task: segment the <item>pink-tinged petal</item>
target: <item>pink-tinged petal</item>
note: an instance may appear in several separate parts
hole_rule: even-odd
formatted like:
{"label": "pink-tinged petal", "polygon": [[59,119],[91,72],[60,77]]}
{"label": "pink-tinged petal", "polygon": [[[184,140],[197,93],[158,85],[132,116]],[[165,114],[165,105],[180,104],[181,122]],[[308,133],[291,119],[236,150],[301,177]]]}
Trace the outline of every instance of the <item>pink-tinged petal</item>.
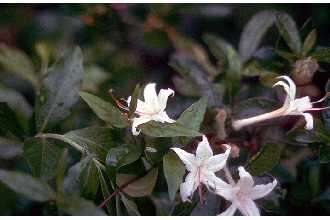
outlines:
{"label": "pink-tinged petal", "polygon": [[248,216],[260,216],[260,213],[258,208],[253,200],[248,198],[243,198],[245,199],[240,199],[238,203],[237,202],[237,207],[243,215]]}
{"label": "pink-tinged petal", "polygon": [[237,209],[237,206],[235,204],[231,204],[225,211],[219,214],[219,216],[234,216],[235,213]]}
{"label": "pink-tinged petal", "polygon": [[305,127],[306,130],[312,130],[313,128],[313,116],[309,113],[302,113],[302,114],[304,117],[306,122]]}
{"label": "pink-tinged petal", "polygon": [[262,184],[254,186],[252,190],[249,193],[249,197],[253,200],[262,198],[269,194],[276,186],[277,185],[277,181],[275,178],[274,181],[270,183],[266,184]]}
{"label": "pink-tinged petal", "polygon": [[135,136],[139,135],[140,131],[140,130],[137,129],[138,126],[145,123],[149,122],[152,119],[149,117],[142,116],[142,117],[135,118],[133,119],[132,128],[132,132],[134,136]]}
{"label": "pink-tinged petal", "polygon": [[205,176],[204,174],[203,182],[209,189],[218,195],[229,201],[232,201],[234,198],[238,190],[238,188],[234,187],[231,185],[227,183],[215,175],[214,173],[208,172]]}
{"label": "pink-tinged petal", "polygon": [[172,95],[172,96],[174,95],[174,91],[171,89],[161,89],[158,95],[158,100],[161,112],[162,111],[164,111],[166,107],[168,99],[168,97]]}
{"label": "pink-tinged petal", "polygon": [[156,88],[156,84],[154,83],[150,83],[146,85],[144,89],[144,102],[148,105],[153,106],[155,108],[159,108],[158,95],[157,97]]}
{"label": "pink-tinged petal", "polygon": [[197,160],[202,161],[207,159],[213,156],[213,152],[210,146],[206,136],[204,135],[203,134],[203,138],[201,142],[199,142],[196,152],[196,156]]}
{"label": "pink-tinged petal", "polygon": [[312,104],[310,100],[310,97],[309,96],[305,96],[305,97],[295,99],[294,101],[294,105],[297,110],[297,111],[302,112],[307,111],[312,108],[313,108]]}
{"label": "pink-tinged petal", "polygon": [[191,198],[194,192],[197,188],[198,186],[196,183],[195,179],[196,173],[194,172],[190,172],[186,177],[184,182],[180,185],[180,195],[183,202],[189,201],[190,202],[191,202]]}
{"label": "pink-tinged petal", "polygon": [[245,167],[240,166],[238,169],[240,178],[238,182],[237,181],[237,186],[239,186],[240,190],[241,191],[246,192],[250,191],[253,187],[254,183],[252,176],[243,168]]}
{"label": "pink-tinged petal", "polygon": [[276,78],[281,79],[283,79],[287,81],[289,85],[289,94],[292,99],[294,99],[296,95],[296,86],[295,84],[290,77],[284,75]]}
{"label": "pink-tinged petal", "polygon": [[184,164],[187,170],[191,172],[191,171],[195,170],[196,165],[195,162],[196,160],[194,155],[183,150],[179,148],[172,148],[172,149],[179,157]]}
{"label": "pink-tinged petal", "polygon": [[230,148],[226,148],[228,149],[222,154],[218,154],[213,156],[208,159],[207,163],[207,167],[209,171],[216,172],[222,169],[226,164],[228,158],[230,154]]}

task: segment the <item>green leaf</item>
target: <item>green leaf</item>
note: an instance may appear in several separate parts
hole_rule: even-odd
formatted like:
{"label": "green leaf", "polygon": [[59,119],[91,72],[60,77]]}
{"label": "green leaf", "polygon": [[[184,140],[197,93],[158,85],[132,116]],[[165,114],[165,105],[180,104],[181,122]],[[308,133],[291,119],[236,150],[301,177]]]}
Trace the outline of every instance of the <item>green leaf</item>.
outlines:
{"label": "green leaf", "polygon": [[83,172],[90,163],[92,159],[92,157],[91,156],[87,156],[74,165],[68,170],[67,174],[64,179],[63,186],[63,192],[66,194],[74,194],[79,195],[80,193],[80,185],[82,185],[81,181],[83,173]]}
{"label": "green leaf", "polygon": [[138,83],[135,88],[132,96],[131,97],[130,105],[129,108],[128,117],[131,118],[134,114],[136,110],[137,105],[137,101],[140,93],[140,86]]}
{"label": "green leaf", "polygon": [[178,137],[182,136],[191,137],[202,136],[202,134],[197,131],[195,131],[191,129],[183,127],[182,125],[176,122],[177,123],[163,123],[152,121],[149,122],[140,126],[143,134],[150,136],[155,137]]}
{"label": "green leaf", "polygon": [[111,148],[108,153],[106,159],[106,163],[108,166],[115,167],[118,169],[123,166],[130,164],[138,160],[142,153],[142,152],[141,148],[135,145],[126,144],[113,148]]}
{"label": "green leaf", "polygon": [[[141,197],[151,195],[152,192],[157,180],[158,174],[158,168],[153,168],[152,170],[148,172],[145,176],[142,177],[130,184],[121,191],[125,192],[128,195],[132,197]],[[125,184],[130,181],[136,177],[135,175],[125,174],[117,174],[116,181],[116,183],[119,187]]]}
{"label": "green leaf", "polygon": [[36,106],[36,123],[37,129],[41,132],[52,127],[70,115],[70,110],[79,99],[78,93],[80,88],[83,72],[83,62],[82,53],[80,49],[77,47],[68,54],[58,63],[52,68],[44,79],[41,89],[37,97]]}
{"label": "green leaf", "polygon": [[132,216],[141,216],[141,215],[136,204],[133,200],[128,199],[123,193],[120,193],[121,200],[126,208],[129,215]]}
{"label": "green leaf", "polygon": [[98,177],[98,168],[96,164],[94,159],[92,159],[88,164],[84,170],[83,170],[81,175],[80,178],[81,184],[80,182],[81,189],[81,193],[88,198],[94,198],[97,192],[98,188],[100,184]]}
{"label": "green leaf", "polygon": [[330,63],[330,47],[323,47],[325,48],[320,48],[311,53],[310,56],[311,56],[317,60],[319,62],[323,62]]}
{"label": "green leaf", "polygon": [[64,149],[60,158],[59,159],[59,160],[56,172],[56,184],[57,192],[61,192],[63,188],[63,182],[66,169],[68,157],[68,149]]}
{"label": "green leaf", "polygon": [[329,163],[330,161],[330,146],[328,145],[321,145],[319,151],[320,163]]}
{"label": "green leaf", "polygon": [[239,43],[239,52],[241,59],[242,57],[242,62],[244,62],[248,60],[252,57],[253,54],[259,46],[263,37],[267,31],[274,23],[276,19],[276,11],[266,10],[265,11],[261,11],[254,15],[248,22],[245,26],[241,35]]}
{"label": "green leaf", "polygon": [[[109,178],[106,178],[106,177],[103,173],[100,167],[98,166],[97,165],[98,171],[98,177],[100,184],[101,189],[103,198],[105,200],[111,195],[110,192],[108,185],[109,181]],[[110,201],[108,203],[107,201],[106,207],[108,211],[110,214],[114,212],[112,208],[112,205]]]}
{"label": "green leaf", "polygon": [[0,135],[2,135],[8,137],[19,137],[23,135],[24,134],[23,129],[20,124],[16,116],[15,111],[14,113],[10,107],[5,103],[0,102],[0,125],[1,123],[0,130]]}
{"label": "green leaf", "polygon": [[79,197],[73,196],[65,196],[64,198],[58,199],[57,204],[59,210],[67,214],[75,216],[104,216],[106,215],[102,209],[97,207],[93,202],[84,199]]}
{"label": "green leaf", "polygon": [[104,121],[115,127],[122,128],[128,126],[128,122],[127,121],[118,109],[111,104],[111,103],[107,102],[100,98],[86,92],[81,92],[79,93],[81,97],[90,107],[99,118]]}
{"label": "green leaf", "polygon": [[30,167],[34,176],[39,177],[45,180],[49,180],[55,176],[58,163],[64,149],[61,142],[54,140],[50,140],[42,138],[28,138],[24,143],[24,149],[23,155]]}
{"label": "green leaf", "polygon": [[27,197],[32,200],[40,202],[43,202],[55,199],[56,196],[54,191],[45,183],[29,175],[23,173],[17,172],[12,171],[0,170],[0,181],[3,183],[8,187],[14,191]]}
{"label": "green leaf", "polygon": [[71,131],[63,135],[63,139],[68,143],[70,144],[78,145],[88,153],[93,155],[97,157],[100,161],[105,161],[106,156],[109,149],[113,147],[114,147],[115,143],[112,139],[113,130],[112,128],[102,127],[88,127],[82,129]]}
{"label": "green leaf", "polygon": [[6,70],[15,74],[20,77],[29,81],[33,86],[37,86],[39,81],[37,76],[35,73],[34,67],[32,62],[28,56],[22,51],[18,49],[12,48],[1,43],[0,48],[0,63]]}
{"label": "green leaf", "polygon": [[303,42],[303,47],[302,52],[304,56],[307,55],[314,46],[317,38],[317,33],[316,29],[313,29],[307,36],[305,39],[304,44]]}
{"label": "green leaf", "polygon": [[295,21],[291,18],[291,16],[285,13],[278,13],[277,16],[276,24],[281,35],[282,36],[289,47],[296,55],[299,55],[301,51],[301,42],[298,29],[297,29]]}
{"label": "green leaf", "polygon": [[204,116],[206,110],[207,104],[207,99],[204,97],[197,102],[193,104],[182,113],[177,121],[177,122],[186,128],[191,129],[197,131],[199,131],[201,123],[203,122]]}
{"label": "green leaf", "polygon": [[214,35],[210,34],[206,34],[204,37],[204,40],[208,46],[214,56],[219,60],[226,60],[226,61],[228,65],[227,72],[228,72],[235,75],[239,75],[241,71],[242,65],[241,60],[237,52],[234,48],[233,46],[223,39]]}
{"label": "green leaf", "polygon": [[163,164],[164,174],[167,182],[168,188],[169,197],[172,202],[175,198],[176,193],[179,188],[185,173],[185,168],[180,160],[175,154],[174,152],[168,152],[163,158]]}
{"label": "green leaf", "polygon": [[269,171],[278,164],[282,151],[282,150],[285,146],[277,144],[272,144],[268,143],[270,144],[265,144],[258,153],[253,156],[248,162],[247,165],[247,169],[251,174],[256,176],[261,175]]}

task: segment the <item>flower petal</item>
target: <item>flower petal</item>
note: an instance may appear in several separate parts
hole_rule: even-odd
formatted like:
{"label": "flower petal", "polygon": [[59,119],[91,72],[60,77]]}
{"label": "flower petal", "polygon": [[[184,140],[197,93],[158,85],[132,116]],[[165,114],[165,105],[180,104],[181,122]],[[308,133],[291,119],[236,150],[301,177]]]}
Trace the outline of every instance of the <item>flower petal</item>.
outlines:
{"label": "flower petal", "polygon": [[165,111],[162,111],[157,114],[152,116],[153,118],[153,120],[163,123],[167,122],[168,123],[172,123],[176,122],[176,121],[170,118],[169,117]]}
{"label": "flower petal", "polygon": [[205,135],[203,135],[203,138],[201,142],[199,142],[196,152],[196,156],[197,160],[198,160],[202,161],[211,157],[212,155],[213,157],[213,152]]}
{"label": "flower petal", "polygon": [[218,154],[210,157],[207,162],[207,167],[209,171],[216,172],[222,169],[226,164],[228,157],[230,154],[230,148],[226,148],[228,149],[222,154]]}
{"label": "flower petal", "polygon": [[198,186],[195,182],[195,178],[196,174],[194,172],[190,172],[186,177],[184,182],[180,185],[180,192],[181,198],[183,202],[190,201],[188,202],[192,201],[190,199],[192,196],[194,192],[197,188]]}
{"label": "flower petal", "polygon": [[262,184],[254,186],[252,190],[249,193],[249,195],[252,200],[259,199],[264,197],[268,194],[274,189],[277,184],[277,180],[275,178],[274,181],[270,183],[266,184]]}
{"label": "flower petal", "polygon": [[296,86],[295,84],[290,77],[284,75],[276,78],[281,79],[283,79],[287,81],[289,86],[289,93],[291,98],[294,99],[296,95]]}
{"label": "flower petal", "polygon": [[134,136],[135,136],[139,135],[140,131],[141,130],[137,130],[137,127],[142,124],[146,123],[152,119],[150,117],[142,116],[141,117],[133,118],[132,128],[132,132]]}
{"label": "flower petal", "polygon": [[148,105],[153,106],[153,108],[158,109],[159,107],[158,97],[156,91],[156,84],[154,83],[148,83],[144,89],[144,102]]}
{"label": "flower petal", "polygon": [[312,130],[313,128],[313,116],[309,113],[302,113],[302,114],[304,117],[306,122],[305,127],[306,130]]}
{"label": "flower petal", "polygon": [[192,171],[194,170],[196,166],[195,162],[196,160],[194,155],[183,150],[179,148],[170,148],[177,154],[181,160],[185,165],[186,169],[191,172]]}
{"label": "flower petal", "polygon": [[244,198],[244,199],[239,200],[238,204],[237,202],[237,207],[241,212],[243,215],[248,216],[260,216],[260,213],[258,208],[253,200],[248,198]]}
{"label": "flower petal", "polygon": [[221,196],[227,200],[232,201],[236,194],[238,189],[232,186],[221,179],[214,174],[215,173],[207,172],[209,173],[204,173],[204,177],[202,180],[205,185],[206,186],[207,186],[209,190]]}
{"label": "flower petal", "polygon": [[219,216],[233,216],[235,213],[237,209],[237,206],[235,204],[231,204],[225,211],[219,214]]}
{"label": "flower petal", "polygon": [[310,100],[310,97],[309,96],[305,96],[305,97],[295,99],[294,102],[294,106],[296,107],[297,111],[302,112],[306,111],[312,108],[313,108],[312,104]]}
{"label": "flower petal", "polygon": [[158,100],[161,112],[162,111],[164,111],[166,107],[168,98],[170,95],[174,95],[174,91],[171,89],[161,89],[158,95]]}
{"label": "flower petal", "polygon": [[252,176],[243,168],[245,167],[240,166],[238,169],[240,178],[237,183],[238,187],[239,185],[240,191],[246,192],[250,191],[253,187],[254,183]]}

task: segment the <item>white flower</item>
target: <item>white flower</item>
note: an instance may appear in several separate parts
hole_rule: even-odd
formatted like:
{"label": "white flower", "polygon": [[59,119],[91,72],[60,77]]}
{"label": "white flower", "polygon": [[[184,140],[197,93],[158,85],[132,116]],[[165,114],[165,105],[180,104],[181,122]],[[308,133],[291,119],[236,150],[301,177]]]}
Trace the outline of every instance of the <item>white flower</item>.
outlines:
{"label": "white flower", "polygon": [[240,178],[235,185],[227,185],[227,188],[222,185],[218,188],[215,189],[215,193],[223,197],[227,200],[233,203],[222,213],[219,215],[229,215],[233,216],[238,208],[243,215],[254,216],[259,216],[260,214],[259,210],[254,201],[255,200],[264,197],[268,194],[274,189],[277,184],[277,180],[275,178],[273,182],[266,184],[255,185],[252,176],[242,167],[238,168]]}
{"label": "white flower", "polygon": [[[133,118],[132,131],[133,135],[139,135],[140,131],[141,130],[137,130],[137,127],[142,124],[146,123],[150,121],[157,121],[163,123],[167,122],[168,123],[174,123],[175,120],[170,119],[165,110],[167,103],[168,98],[170,95],[174,96],[174,91],[171,89],[161,89],[157,96],[156,89],[156,83],[151,83],[146,85],[144,89],[144,101],[137,100],[137,105],[135,113],[140,117]],[[127,102],[130,106],[131,97],[128,97]]]}
{"label": "white flower", "polygon": [[282,107],[274,111],[249,118],[233,121],[232,125],[235,130],[238,130],[245,126],[256,123],[273,118],[283,116],[292,115],[303,116],[306,122],[305,129],[309,130],[313,129],[313,118],[311,114],[305,112],[308,111],[322,110],[330,107],[320,108],[313,108],[313,104],[321,102],[325,100],[329,94],[328,92],[325,97],[315,102],[311,102],[310,97],[306,96],[301,98],[296,98],[296,86],[289,76],[281,76],[277,79],[282,79],[273,85],[273,87],[278,86],[282,86],[287,94],[286,98]]}
{"label": "white flower", "polygon": [[196,155],[187,152],[179,148],[172,148],[176,153],[185,165],[186,168],[189,172],[185,179],[185,182],[181,183],[180,190],[181,197],[184,202],[189,201],[193,194],[196,189],[202,184],[203,184],[209,188],[215,188],[216,186],[220,187],[222,185],[229,185],[220,179],[221,178],[216,177],[215,173],[223,168],[226,164],[227,159],[230,153],[230,146],[226,144],[227,148],[224,154],[213,155],[213,152],[205,135],[204,134],[202,141],[199,143],[196,151]]}

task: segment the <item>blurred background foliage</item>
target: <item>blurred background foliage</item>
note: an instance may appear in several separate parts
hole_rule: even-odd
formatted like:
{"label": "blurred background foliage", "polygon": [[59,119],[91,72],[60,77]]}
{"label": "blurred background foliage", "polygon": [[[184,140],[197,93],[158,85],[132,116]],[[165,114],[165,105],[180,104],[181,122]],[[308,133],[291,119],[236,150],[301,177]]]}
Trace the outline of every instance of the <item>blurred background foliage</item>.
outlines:
{"label": "blurred background foliage", "polygon": [[[281,185],[270,199],[259,204],[265,215],[330,215],[330,110],[315,114],[315,130],[306,132],[303,128],[303,120],[295,117],[276,120],[235,132],[230,128],[230,120],[263,113],[281,105],[284,95],[271,87],[276,76],[286,74],[292,77],[297,85],[299,96],[309,95],[315,101],[330,90],[329,76],[330,48],[330,6],[325,4],[34,4],[4,5],[0,8],[0,99],[1,103],[0,122],[0,156],[2,169],[29,172],[66,192],[73,193],[72,181],[67,176],[61,184],[64,174],[53,172],[52,167],[71,167],[65,173],[72,178],[87,167],[87,174],[101,175],[81,180],[90,187],[82,187],[80,195],[98,205],[115,189],[114,184],[120,185],[131,178],[124,174],[110,181],[111,175],[124,166],[127,174],[144,175],[144,169],[133,169],[140,166],[148,167],[145,161],[157,161],[149,167],[151,171],[137,184],[138,190],[127,188],[121,192],[106,206],[107,214],[116,215],[212,215],[217,214],[224,205],[210,195],[206,195],[209,202],[205,207],[196,202],[191,205],[180,203],[178,197],[172,204],[179,180],[169,180],[168,174],[174,168],[182,177],[184,173],[178,166],[171,169],[174,155],[166,154],[171,144],[186,144],[187,149],[196,147],[196,139],[186,138],[160,138],[156,140],[147,137],[136,144],[144,149],[130,146],[130,137],[125,136],[122,130],[109,129],[69,131],[104,124],[89,108],[91,97],[85,94],[77,103],[73,100],[78,90],[89,92],[111,103],[108,89],[112,88],[116,97],[129,97],[137,84],[144,85],[149,82],[156,82],[159,88],[174,88],[176,96],[169,100],[168,109],[170,117],[176,118],[188,107],[202,96],[208,99],[208,108],[200,130],[207,135],[216,151],[222,143],[231,143],[240,153],[240,157],[232,160],[233,164],[241,164],[243,160],[254,175],[262,175],[269,172],[280,180]],[[73,196],[69,198],[54,198],[55,193],[42,186],[43,192],[32,202],[28,198],[32,195],[19,196],[2,183],[0,191],[3,198],[0,202],[0,215],[12,215],[101,214],[87,201]],[[84,144],[78,137],[88,137],[90,142],[94,134],[111,134],[110,142],[121,143],[120,147],[104,149],[97,153],[98,158],[111,166],[115,164],[115,170],[106,171],[110,174],[103,176],[94,158],[86,157],[76,165],[80,157],[74,150],[64,150],[65,143],[58,140],[47,140],[47,145],[36,138],[31,138],[41,131],[64,134],[66,143],[70,140]],[[63,65],[64,71],[69,71],[73,68],[83,68],[81,88],[74,87],[79,80],[70,75],[64,78],[49,77],[48,73],[59,71],[54,66],[61,64],[61,57],[69,52],[76,44],[83,51],[76,49]],[[45,122],[43,105],[51,101],[52,94],[45,93],[48,89],[67,98]],[[51,151],[52,157],[35,156],[33,149],[38,145],[46,146],[44,150]],[[159,174],[161,169],[153,168],[163,159],[165,176]],[[174,184],[167,195],[166,181]],[[101,143],[108,143],[107,136],[103,135]],[[32,171],[26,164],[36,162]],[[67,113],[65,106],[73,106],[72,111]],[[44,159],[48,162],[46,168],[40,165]],[[0,177],[5,178],[10,174],[1,172]],[[128,159],[122,160],[121,154],[129,155]],[[56,150],[48,149],[52,145],[57,145]],[[67,162],[64,166],[57,158]],[[88,182],[98,178],[98,183]],[[100,143],[100,137],[94,141]],[[77,203],[79,207],[70,207]]]}

